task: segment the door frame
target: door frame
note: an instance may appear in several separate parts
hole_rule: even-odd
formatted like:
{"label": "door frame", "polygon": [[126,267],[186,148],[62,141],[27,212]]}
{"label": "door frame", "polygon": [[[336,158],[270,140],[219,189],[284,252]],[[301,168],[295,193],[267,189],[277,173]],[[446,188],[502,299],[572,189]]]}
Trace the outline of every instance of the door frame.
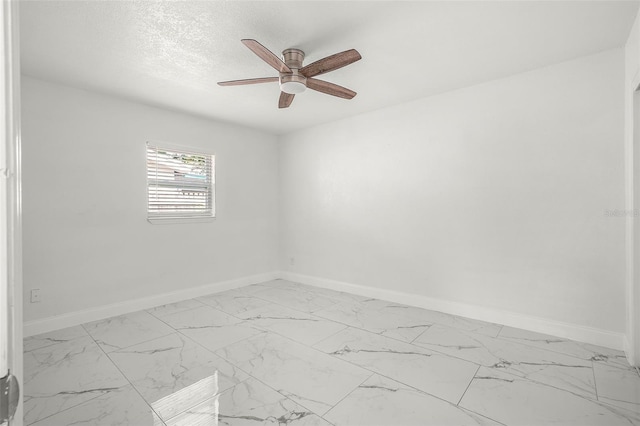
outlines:
{"label": "door frame", "polygon": [[[19,0],[3,0],[1,8],[3,61],[2,72],[3,112],[2,139],[1,148],[6,153],[1,172],[7,177],[1,181],[6,182],[4,200],[6,211],[6,219],[2,223],[0,232],[6,233],[6,254],[2,260],[2,272],[6,278],[7,288],[7,316],[5,324],[7,325],[7,362],[10,374],[16,377],[21,387],[23,383],[23,327],[22,242],[21,151],[20,88],[19,7]],[[10,426],[23,426],[23,414],[22,393],[21,391],[18,407]]]}
{"label": "door frame", "polygon": [[640,79],[640,69],[638,69],[633,78],[629,79],[625,91],[625,173],[626,199],[625,206],[627,211],[626,218],[626,281],[627,285],[626,298],[626,333],[624,347],[629,363],[637,367],[640,366]]}

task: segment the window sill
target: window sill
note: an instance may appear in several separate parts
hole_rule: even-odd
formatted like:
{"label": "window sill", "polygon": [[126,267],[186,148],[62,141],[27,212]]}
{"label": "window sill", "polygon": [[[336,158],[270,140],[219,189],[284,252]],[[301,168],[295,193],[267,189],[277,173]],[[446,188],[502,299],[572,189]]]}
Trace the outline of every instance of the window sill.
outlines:
{"label": "window sill", "polygon": [[163,218],[159,217],[153,218],[147,218],[147,221],[152,224],[185,224],[204,223],[211,222],[215,221],[215,215],[210,217],[167,217]]}

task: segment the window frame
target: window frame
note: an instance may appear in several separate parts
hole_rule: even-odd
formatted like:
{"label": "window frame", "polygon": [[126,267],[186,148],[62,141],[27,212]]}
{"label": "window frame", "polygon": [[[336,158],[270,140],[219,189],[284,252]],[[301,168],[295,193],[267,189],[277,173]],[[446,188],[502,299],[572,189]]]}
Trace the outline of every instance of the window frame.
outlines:
{"label": "window frame", "polygon": [[[215,174],[216,170],[215,163],[215,152],[207,149],[191,146],[181,145],[160,141],[150,140],[145,143],[145,164],[147,197],[146,210],[147,221],[152,224],[165,224],[202,223],[214,221],[216,217],[216,193],[215,189],[216,179]],[[181,153],[197,155],[209,156],[211,168],[210,172],[211,182],[209,189],[209,195],[211,203],[211,215],[197,215],[193,216],[179,212],[169,215],[154,215],[149,211],[150,196],[149,192],[152,186],[152,179],[149,178],[149,159],[148,157],[150,148],[155,149],[163,149],[169,151],[175,151]]]}

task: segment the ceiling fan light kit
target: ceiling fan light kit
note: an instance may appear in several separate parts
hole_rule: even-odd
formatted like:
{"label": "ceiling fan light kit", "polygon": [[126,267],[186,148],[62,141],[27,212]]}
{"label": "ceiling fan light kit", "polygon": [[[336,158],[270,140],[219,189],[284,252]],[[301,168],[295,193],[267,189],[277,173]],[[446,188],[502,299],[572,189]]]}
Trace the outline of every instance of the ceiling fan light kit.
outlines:
{"label": "ceiling fan light kit", "polygon": [[302,65],[306,54],[300,49],[289,48],[283,51],[282,60],[254,39],[243,39],[242,42],[259,57],[279,72],[279,77],[268,77],[218,82],[222,86],[245,85],[279,81],[281,93],[278,105],[280,109],[289,107],[295,95],[303,93],[307,88],[345,99],[351,99],[357,94],[353,91],[335,84],[313,78],[314,76],[332,71],[350,64],[361,59],[361,55],[354,49],[352,49],[329,56],[304,67]]}

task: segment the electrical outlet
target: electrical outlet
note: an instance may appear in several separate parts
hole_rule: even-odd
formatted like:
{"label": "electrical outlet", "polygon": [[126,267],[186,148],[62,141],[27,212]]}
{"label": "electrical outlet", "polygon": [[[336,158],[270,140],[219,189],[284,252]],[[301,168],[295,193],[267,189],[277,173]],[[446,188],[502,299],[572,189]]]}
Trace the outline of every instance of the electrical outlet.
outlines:
{"label": "electrical outlet", "polygon": [[30,302],[33,303],[37,303],[41,302],[41,296],[40,289],[32,289],[31,292]]}
{"label": "electrical outlet", "polygon": [[290,257],[289,260],[290,267],[291,266],[295,266],[295,259],[294,257]]}

